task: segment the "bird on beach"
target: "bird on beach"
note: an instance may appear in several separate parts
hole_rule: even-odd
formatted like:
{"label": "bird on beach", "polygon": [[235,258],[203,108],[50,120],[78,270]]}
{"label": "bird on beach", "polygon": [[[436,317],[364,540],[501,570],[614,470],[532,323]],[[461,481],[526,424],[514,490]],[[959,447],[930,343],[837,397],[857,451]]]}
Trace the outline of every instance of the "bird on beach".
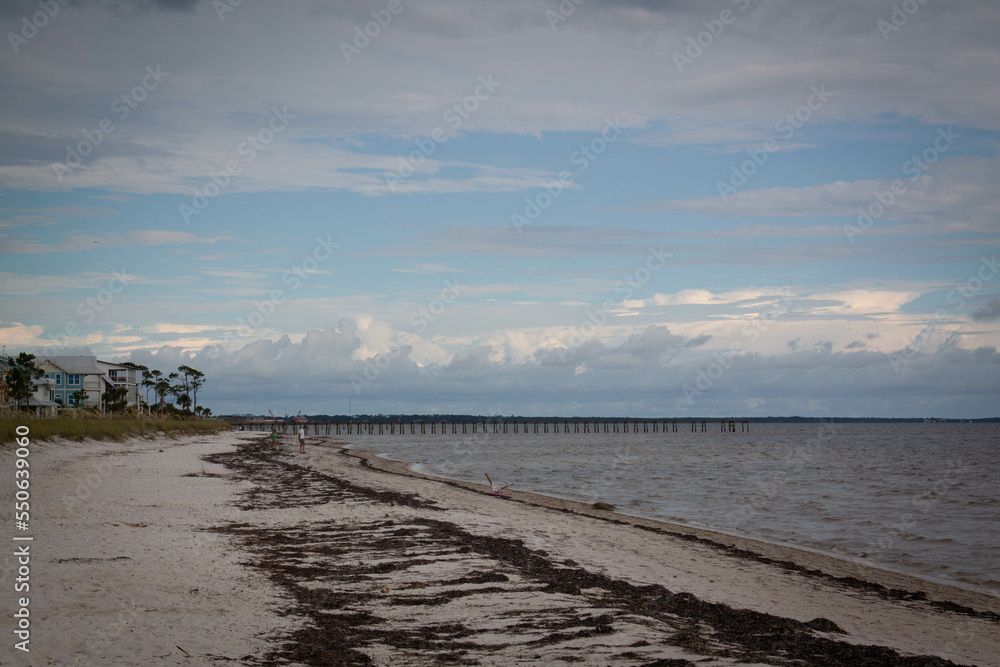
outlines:
{"label": "bird on beach", "polygon": [[503,495],[505,491],[511,485],[505,485],[501,487],[492,480],[488,474],[489,473],[484,473],[491,486],[492,493],[499,495]]}

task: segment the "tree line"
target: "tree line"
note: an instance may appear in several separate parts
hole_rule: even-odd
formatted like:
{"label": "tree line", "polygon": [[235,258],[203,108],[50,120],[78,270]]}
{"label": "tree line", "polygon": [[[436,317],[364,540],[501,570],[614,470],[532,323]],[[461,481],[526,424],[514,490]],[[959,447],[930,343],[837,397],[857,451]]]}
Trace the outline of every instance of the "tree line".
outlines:
{"label": "tree line", "polygon": [[[211,410],[198,405],[197,400],[198,391],[206,382],[205,374],[187,365],[178,366],[177,371],[165,375],[159,370],[130,362],[124,362],[120,365],[129,367],[141,372],[142,378],[141,385],[146,391],[146,404],[150,406],[149,395],[153,391],[158,409],[162,415],[165,411],[202,416],[211,416]],[[167,402],[167,396],[174,396],[176,406]]]}
{"label": "tree line", "polygon": [[[187,365],[180,365],[175,372],[165,374],[161,371],[130,362],[119,364],[133,369],[142,374],[138,385],[145,389],[145,400],[140,399],[140,407],[152,412],[153,404],[149,402],[150,393],[153,392],[159,414],[211,416],[211,410],[198,405],[197,397],[199,389],[207,382],[205,374]],[[16,358],[9,358],[10,369],[6,380],[11,403],[17,409],[24,409],[44,375],[44,371],[35,364],[35,355],[22,352]],[[120,413],[128,411],[128,388],[115,385],[100,395],[105,412]],[[79,406],[83,406],[89,398],[89,392],[82,388],[70,394]],[[168,402],[167,397],[174,397],[175,404]]]}

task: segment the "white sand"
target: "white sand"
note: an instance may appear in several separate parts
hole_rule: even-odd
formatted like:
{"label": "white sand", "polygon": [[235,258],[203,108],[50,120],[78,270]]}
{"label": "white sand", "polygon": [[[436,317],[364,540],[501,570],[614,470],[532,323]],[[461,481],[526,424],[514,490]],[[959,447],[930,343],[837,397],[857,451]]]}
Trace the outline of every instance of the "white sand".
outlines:
{"label": "white sand", "polygon": [[[257,569],[241,565],[259,557],[233,538],[199,530],[231,522],[278,528],[326,521],[341,531],[330,540],[372,540],[372,522],[392,521],[395,528],[428,519],[455,524],[475,535],[521,539],[528,548],[544,550],[553,562],[571,559],[586,570],[635,584],[660,584],[673,592],[688,592],[703,600],[799,620],[830,619],[848,634],[832,636],[840,641],[887,646],[905,655],[935,655],[961,664],[1000,665],[1000,627],[995,621],[944,611],[923,601],[894,601],[829,579],[730,555],[713,546],[643,529],[641,524],[691,533],[691,529],[635,519],[620,525],[585,515],[608,516],[579,504],[515,492],[515,501],[506,501],[421,476],[393,474],[364,466],[360,458],[341,454],[337,445],[311,438],[306,456],[286,436],[281,460],[304,465],[366,487],[418,495],[444,508],[444,512],[367,501],[242,511],[234,503],[249,482],[234,483],[234,471],[201,461],[202,455],[231,450],[236,443],[260,438],[256,433],[110,443],[33,443],[32,470],[31,654],[15,651],[9,628],[0,651],[0,664],[80,664],[225,665],[244,656],[262,657],[277,645],[267,641],[302,627],[303,619],[278,614],[291,600]],[[463,640],[470,645],[507,647],[484,655],[480,664],[546,664],[566,658],[580,659],[579,664],[606,664],[638,641],[643,660],[705,657],[694,651],[660,641],[671,629],[646,617],[618,617],[612,633],[596,638],[571,638],[540,649],[529,643],[549,632],[521,626],[514,638],[511,619],[600,618],[600,594],[539,593],[538,584],[508,568],[507,582],[438,585],[432,582],[496,570],[497,562],[475,552],[405,553],[362,551],[358,560],[368,567],[380,559],[421,558],[426,563],[338,586],[339,593],[386,591],[364,606],[399,631],[446,623],[463,623],[476,634]],[[862,567],[820,555],[706,532],[705,537],[836,576],[851,576],[985,611],[1000,612],[999,599],[947,586]],[[428,664],[385,644],[363,649],[379,665]],[[407,597],[437,595],[462,588],[494,590],[430,606],[399,604]],[[13,454],[5,447],[0,458],[0,502],[9,505],[13,496]],[[2,559],[2,614],[9,619],[15,609],[11,558]],[[7,529],[5,556],[11,552],[13,527]],[[400,469],[398,464],[372,459],[372,465]],[[698,664],[735,664],[717,657]],[[1,510],[6,527],[12,518]]]}
{"label": "white sand", "polygon": [[[30,454],[32,495],[30,600],[31,636],[29,655],[15,649],[6,622],[0,651],[0,663],[28,665],[75,664],[169,665],[232,664],[207,658],[210,654],[232,658],[265,653],[266,645],[262,638],[290,625],[274,613],[283,603],[264,578],[238,564],[242,556],[221,536],[199,530],[206,526],[238,518],[239,513],[230,503],[237,488],[220,477],[185,477],[191,473],[227,473],[223,468],[200,461],[202,455],[231,449],[239,437],[230,435],[133,440],[126,443],[72,442],[33,443]],[[0,454],[1,497],[5,506],[12,500],[13,457],[6,447]],[[14,601],[12,561],[3,561],[1,606],[6,619],[14,612]],[[11,537],[7,537],[4,551],[10,553]]]}
{"label": "white sand", "polygon": [[934,655],[960,663],[1000,666],[1000,627],[996,622],[945,612],[919,601],[892,601],[833,582],[771,565],[733,557],[709,546],[637,529],[633,524],[663,527],[676,532],[696,534],[777,560],[785,560],[838,577],[850,576],[902,590],[927,592],[929,598],[952,602],[983,611],[1000,612],[1000,599],[962,589],[850,563],[819,554],[685,527],[626,517],[630,524],[620,525],[576,513],[605,517],[609,514],[580,504],[532,494],[513,493],[522,503],[505,501],[433,481],[433,477],[405,471],[405,466],[353,449],[370,464],[412,476],[387,476],[357,465],[349,466],[330,448],[309,447],[310,465],[350,477],[363,484],[419,494],[448,509],[448,517],[440,517],[460,524],[471,532],[522,539],[530,547],[547,551],[554,560],[571,559],[586,568],[637,584],[661,584],[674,592],[688,592],[704,600],[804,621],[821,617],[831,620],[848,633],[847,642],[887,646],[905,654]]}

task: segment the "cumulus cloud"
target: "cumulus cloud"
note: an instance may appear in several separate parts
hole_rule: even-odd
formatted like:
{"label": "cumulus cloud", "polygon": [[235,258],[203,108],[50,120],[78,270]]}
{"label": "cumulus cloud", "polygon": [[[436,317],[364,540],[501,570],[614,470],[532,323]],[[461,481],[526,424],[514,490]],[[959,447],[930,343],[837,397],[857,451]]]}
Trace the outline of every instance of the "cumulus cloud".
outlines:
{"label": "cumulus cloud", "polygon": [[[298,343],[286,337],[252,342],[228,356],[216,345],[189,352],[173,346],[130,354],[129,360],[166,371],[186,363],[208,374],[202,402],[217,412],[242,411],[248,404],[277,412],[346,413],[347,398],[352,398],[356,411],[375,413],[422,411],[426,405],[441,405],[447,411],[489,414],[498,411],[498,396],[504,413],[535,414],[566,414],[569,405],[577,415],[720,416],[787,414],[874,416],[886,415],[921,416],[941,414],[984,417],[993,410],[1000,355],[992,346],[968,350],[952,344],[904,355],[863,350],[834,352],[829,341],[778,355],[736,354],[719,373],[711,370],[723,357],[717,352],[702,352],[679,362],[661,353],[679,346],[691,348],[705,343],[671,333],[666,327],[650,327],[615,346],[590,341],[570,350],[548,350],[521,361],[494,361],[488,345],[469,345],[441,364],[417,365],[406,348],[384,364],[377,357],[355,358],[360,342],[349,322],[343,321],[335,328],[311,331]],[[757,407],[748,411],[748,399]],[[699,378],[713,378],[707,385]]]}
{"label": "cumulus cloud", "polygon": [[[25,346],[58,340],[84,300],[100,293],[104,261],[142,274],[73,341],[102,352],[134,350],[135,359],[205,367],[220,411],[285,402],[284,410],[333,411],[351,395],[374,410],[439,406],[479,411],[507,401],[523,412],[665,413],[804,412],[854,413],[860,405],[884,414],[979,411],[997,327],[936,335],[896,372],[889,356],[929,326],[935,295],[995,242],[1000,196],[994,134],[999,128],[997,47],[1000,7],[988,0],[963,1],[961,11],[929,2],[886,44],[875,23],[890,12],[862,0],[826,3],[769,2],[598,0],[582,3],[558,27],[548,24],[553,0],[412,2],[350,63],[340,48],[385,2],[243,2],[221,20],[210,0],[74,0],[15,52],[0,58],[0,188],[6,197],[0,227],[7,337]],[[802,108],[815,86],[833,94],[752,183],[723,200],[714,194],[714,180],[778,131],[778,121]],[[935,139],[939,128],[951,128],[962,137],[851,245],[841,227],[903,174],[905,159]],[[408,321],[440,291],[441,273],[463,278],[462,298],[422,333],[394,346]],[[692,65],[679,70],[673,56],[721,10],[736,7],[737,20]],[[615,117],[621,138],[553,195],[546,190]],[[304,267],[315,234],[337,231],[346,245],[328,265]],[[107,118],[116,126],[60,181],[53,170]],[[684,391],[736,344],[743,350],[690,404]],[[484,76],[500,84],[454,127],[445,114],[474,95]],[[177,212],[214,182],[220,193],[191,226]],[[37,0],[0,3],[11,32],[38,9]],[[231,349],[237,323],[263,308],[276,311]],[[510,219],[543,193],[553,202],[518,231]],[[999,308],[982,292],[970,320],[994,323]],[[593,336],[580,334],[604,298],[615,304]],[[274,136],[250,161],[240,147],[266,129]],[[111,105],[136,89],[144,99],[123,118]],[[141,91],[148,66],[170,72],[154,90]],[[670,255],[661,268],[646,270],[650,247]],[[276,108],[290,121],[279,133],[268,127]],[[628,295],[615,285],[648,273]],[[213,180],[234,159],[242,172]],[[282,279],[294,265],[302,290]],[[391,188],[385,174],[402,175]]]}

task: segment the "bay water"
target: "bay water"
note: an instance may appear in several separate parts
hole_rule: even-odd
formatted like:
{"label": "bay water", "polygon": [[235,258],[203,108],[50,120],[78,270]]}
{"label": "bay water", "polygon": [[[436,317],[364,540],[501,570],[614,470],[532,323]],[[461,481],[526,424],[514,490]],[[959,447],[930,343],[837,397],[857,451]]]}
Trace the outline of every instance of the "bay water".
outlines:
{"label": "bay water", "polygon": [[485,474],[517,491],[528,491],[591,503],[599,501],[614,504],[619,512],[715,530],[810,549],[875,566],[929,578],[1000,596],[1000,423],[754,423],[750,433],[720,433],[718,422],[709,422],[709,432],[690,432],[690,422],[680,422],[678,433],[506,433],[340,436],[355,447],[378,452],[390,459],[410,462],[415,470],[485,484]]}

